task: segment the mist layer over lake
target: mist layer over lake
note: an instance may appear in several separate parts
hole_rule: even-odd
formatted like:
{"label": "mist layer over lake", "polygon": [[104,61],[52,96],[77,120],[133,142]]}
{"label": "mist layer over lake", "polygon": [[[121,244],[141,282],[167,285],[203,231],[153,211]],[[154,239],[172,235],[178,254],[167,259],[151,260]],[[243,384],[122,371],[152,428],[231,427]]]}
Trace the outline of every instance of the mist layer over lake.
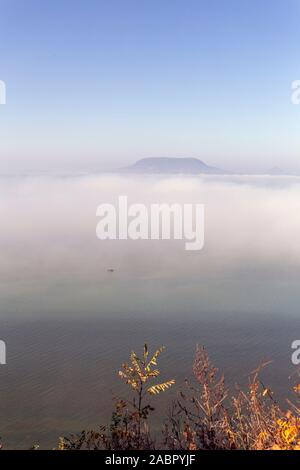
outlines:
{"label": "mist layer over lake", "polygon": [[[184,378],[190,376],[194,349],[197,343],[205,345],[214,362],[226,373],[229,384],[247,382],[246,376],[263,359],[274,360],[264,374],[281,400],[292,385],[288,378],[294,369],[291,363],[291,342],[300,338],[300,322],[298,310],[300,269],[300,177],[217,176],[196,177],[99,175],[95,176],[55,178],[38,177],[4,178],[0,180],[1,249],[0,278],[1,319],[0,338],[7,343],[7,366],[0,366],[0,434],[9,446],[27,447],[38,440],[43,447],[54,447],[58,436],[108,422],[112,406],[112,393],[122,394],[125,388],[116,375],[119,366],[128,356],[132,348],[140,350],[146,340],[152,349],[164,343],[168,350],[162,358],[162,369],[165,377],[176,377],[178,386],[158,403],[162,417]],[[186,251],[182,240],[98,240],[96,236],[96,208],[102,203],[117,204],[119,195],[126,195],[129,203],[199,203],[205,205],[205,245],[201,251]]]}

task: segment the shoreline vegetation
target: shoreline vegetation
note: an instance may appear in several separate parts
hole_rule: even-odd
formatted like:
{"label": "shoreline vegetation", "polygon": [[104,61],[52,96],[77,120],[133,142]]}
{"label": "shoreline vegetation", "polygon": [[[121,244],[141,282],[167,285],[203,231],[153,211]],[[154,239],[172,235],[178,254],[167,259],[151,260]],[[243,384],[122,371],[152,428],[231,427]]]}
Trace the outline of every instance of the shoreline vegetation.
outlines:
{"label": "shoreline vegetation", "polygon": [[300,450],[300,384],[294,387],[295,403],[288,401],[288,409],[284,411],[277,403],[271,390],[260,381],[260,372],[268,364],[261,364],[249,377],[249,384],[247,390],[236,387],[235,395],[231,396],[225,384],[224,377],[211,362],[204,347],[197,347],[193,366],[194,384],[186,383],[185,390],[178,391],[178,398],[171,405],[159,442],[152,438],[148,418],[155,410],[148,400],[152,395],[158,400],[160,395],[176,384],[173,378],[164,382],[156,382],[160,374],[157,364],[160,354],[164,351],[164,347],[159,348],[153,355],[149,356],[148,346],[145,344],[142,357],[132,351],[129,363],[124,363],[118,375],[132,390],[132,398],[128,400],[117,399],[115,405],[110,425],[101,427],[95,431],[84,431],[77,435],[72,435],[59,440],[58,449],[63,450],[81,449],[128,450],[151,450],[155,449],[184,450]]}
{"label": "shoreline vegetation", "polygon": [[[300,450],[300,383],[294,387],[295,398],[294,403],[287,399],[287,409],[283,410],[276,401],[272,391],[260,380],[260,373],[268,363],[262,364],[249,375],[248,387],[244,390],[236,385],[234,394],[230,393],[226,386],[224,377],[211,362],[204,347],[197,346],[193,367],[193,382],[186,381],[184,389],[179,390],[175,401],[170,404],[167,419],[162,429],[160,438],[153,438],[148,419],[155,411],[150,397],[158,401],[160,395],[175,385],[175,380],[171,379],[161,382],[159,378],[158,358],[166,348],[161,347],[151,356],[145,343],[142,355],[138,356],[133,350],[129,362],[124,363],[118,374],[131,391],[131,397],[127,399],[115,399],[110,425],[100,426],[95,430],[84,430],[79,433],[60,438],[55,450],[188,450],[192,451],[203,450]],[[40,447],[34,444],[31,450],[36,450]]]}

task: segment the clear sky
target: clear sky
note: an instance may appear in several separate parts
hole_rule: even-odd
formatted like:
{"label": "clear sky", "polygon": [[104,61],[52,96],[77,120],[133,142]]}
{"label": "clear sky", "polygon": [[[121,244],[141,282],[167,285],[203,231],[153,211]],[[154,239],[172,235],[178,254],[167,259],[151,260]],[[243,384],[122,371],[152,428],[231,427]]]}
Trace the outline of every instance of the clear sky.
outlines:
{"label": "clear sky", "polygon": [[203,158],[207,163],[230,169],[245,170],[265,169],[277,164],[286,169],[300,171],[300,106],[291,105],[291,82],[300,78],[300,0],[4,0],[0,0],[0,79],[7,83],[7,104],[0,107],[0,171],[42,171],[116,168],[146,156],[189,156]]}

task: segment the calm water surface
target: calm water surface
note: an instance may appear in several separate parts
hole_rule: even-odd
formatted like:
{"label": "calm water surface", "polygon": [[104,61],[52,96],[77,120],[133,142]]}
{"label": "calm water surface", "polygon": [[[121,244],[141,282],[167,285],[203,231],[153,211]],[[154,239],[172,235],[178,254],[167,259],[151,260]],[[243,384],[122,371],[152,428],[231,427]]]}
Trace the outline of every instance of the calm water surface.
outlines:
{"label": "calm water surface", "polygon": [[[176,379],[177,386],[156,401],[157,411],[153,426],[157,431],[164,421],[169,404],[186,377],[191,377],[191,368],[196,344],[205,345],[213,361],[225,374],[229,386],[247,383],[247,375],[263,360],[273,360],[264,373],[264,381],[272,386],[282,403],[294,381],[288,378],[295,370],[291,363],[291,342],[300,337],[299,294],[300,266],[300,188],[298,180],[250,178],[231,179],[195,178],[132,179],[115,176],[97,176],[73,179],[21,178],[0,181],[0,215],[2,222],[0,238],[0,286],[1,318],[0,337],[7,343],[7,366],[0,366],[0,434],[7,447],[27,448],[34,443],[40,443],[41,447],[54,447],[59,436],[108,422],[111,413],[113,396],[126,394],[126,387],[117,376],[118,367],[129,357],[131,349],[141,350],[145,341],[153,349],[163,344],[168,349],[161,357],[162,377]],[[134,202],[205,202],[206,209],[205,248],[199,253],[185,252],[182,242],[99,242],[95,235],[97,204],[115,200],[119,194],[126,194]]]}

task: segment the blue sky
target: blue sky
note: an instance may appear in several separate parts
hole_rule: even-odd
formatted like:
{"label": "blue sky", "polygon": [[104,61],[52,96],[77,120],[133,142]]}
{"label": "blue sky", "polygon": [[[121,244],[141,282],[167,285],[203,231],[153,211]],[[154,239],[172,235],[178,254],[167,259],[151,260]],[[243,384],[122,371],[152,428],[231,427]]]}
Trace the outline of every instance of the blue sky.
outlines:
{"label": "blue sky", "polygon": [[300,106],[291,106],[291,82],[300,78],[300,0],[54,0],[41,2],[37,0],[0,0],[0,79],[7,83],[7,104],[0,107],[0,171],[49,171],[114,168],[147,156],[189,156],[203,158],[207,163],[233,169],[252,171],[278,165],[287,169],[300,171]]}

